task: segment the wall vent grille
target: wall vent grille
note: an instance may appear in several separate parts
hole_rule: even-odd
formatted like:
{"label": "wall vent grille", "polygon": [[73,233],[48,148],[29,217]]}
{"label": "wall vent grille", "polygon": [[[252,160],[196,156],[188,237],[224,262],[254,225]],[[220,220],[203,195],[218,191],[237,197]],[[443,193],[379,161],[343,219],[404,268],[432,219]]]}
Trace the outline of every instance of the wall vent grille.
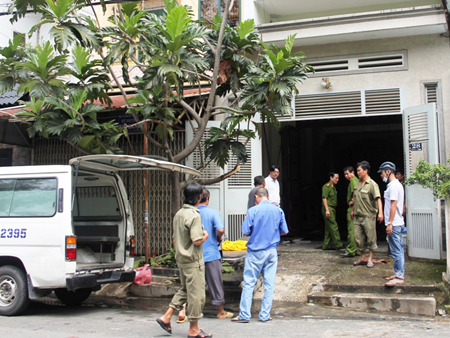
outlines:
{"label": "wall vent grille", "polygon": [[315,72],[307,74],[310,77],[316,77],[340,75],[377,72],[391,71],[408,70],[407,59],[407,50],[402,50],[400,51],[395,51],[379,53],[373,53],[361,55],[353,55],[321,58],[309,60],[308,64],[314,68]]}
{"label": "wall vent grille", "polygon": [[227,239],[231,241],[235,241],[244,236],[245,236],[241,231],[241,226],[246,216],[246,214],[228,214],[228,224]]}
{"label": "wall vent grille", "polygon": [[[251,144],[251,140],[249,140],[246,145],[246,150],[248,157],[246,163],[240,165],[240,171],[236,174],[232,175],[228,180],[228,186],[252,186],[252,167]],[[228,163],[228,169],[230,170],[235,167],[237,163],[237,159],[234,155],[230,155],[230,159]]]}
{"label": "wall vent grille", "polygon": [[279,116],[279,121],[305,120],[310,119],[351,117],[367,115],[401,114],[402,110],[401,95],[400,88],[385,88],[383,89],[377,89],[354,91],[307,94],[301,94],[296,96],[295,103],[295,111],[294,116]]}

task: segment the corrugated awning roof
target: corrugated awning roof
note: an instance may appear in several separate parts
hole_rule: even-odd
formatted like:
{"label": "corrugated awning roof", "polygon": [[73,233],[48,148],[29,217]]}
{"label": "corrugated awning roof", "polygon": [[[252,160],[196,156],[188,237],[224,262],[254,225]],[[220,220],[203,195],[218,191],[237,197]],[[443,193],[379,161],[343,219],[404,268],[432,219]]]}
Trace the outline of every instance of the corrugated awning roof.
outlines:
{"label": "corrugated awning roof", "polygon": [[0,94],[0,106],[5,106],[15,104],[18,100],[24,96],[23,94],[18,94],[17,90],[19,87],[18,83],[13,89],[2,94]]}

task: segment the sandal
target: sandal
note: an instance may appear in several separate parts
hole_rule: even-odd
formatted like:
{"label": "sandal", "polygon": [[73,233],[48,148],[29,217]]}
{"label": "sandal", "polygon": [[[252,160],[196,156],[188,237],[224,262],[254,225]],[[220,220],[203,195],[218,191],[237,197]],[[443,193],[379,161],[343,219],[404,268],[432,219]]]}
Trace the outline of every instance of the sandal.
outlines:
{"label": "sandal", "polygon": [[206,333],[201,329],[199,333],[195,336],[191,336],[189,335],[186,337],[191,338],[197,338],[212,337],[212,334],[210,333],[208,334]]}
{"label": "sandal", "polygon": [[393,287],[400,284],[404,284],[404,280],[403,279],[395,278],[391,280],[384,285],[388,287]]}
{"label": "sandal", "polygon": [[367,268],[373,268],[374,267],[374,263],[372,261],[368,261],[367,264]]}
{"label": "sandal", "polygon": [[233,313],[229,312],[225,312],[225,315],[221,317],[216,317],[219,319],[229,319],[233,317],[234,315]]}
{"label": "sandal", "polygon": [[363,265],[367,265],[368,262],[366,261],[359,260],[353,263],[354,266]]}
{"label": "sandal", "polygon": [[267,322],[272,321],[272,317],[268,317],[270,318],[266,320],[259,319],[259,321],[265,323],[263,322]]}
{"label": "sandal", "polygon": [[249,320],[243,319],[238,316],[236,317],[231,319],[231,321],[239,323],[249,323]]}
{"label": "sandal", "polygon": [[177,322],[179,324],[180,324],[184,323],[188,321],[187,317],[178,317]]}
{"label": "sandal", "polygon": [[387,280],[392,280],[396,278],[395,275],[393,275],[389,277],[384,278]]}
{"label": "sandal", "polygon": [[164,323],[161,319],[157,318],[159,319],[156,319],[157,323],[161,326],[160,327],[170,334],[172,334],[170,321],[169,323]]}

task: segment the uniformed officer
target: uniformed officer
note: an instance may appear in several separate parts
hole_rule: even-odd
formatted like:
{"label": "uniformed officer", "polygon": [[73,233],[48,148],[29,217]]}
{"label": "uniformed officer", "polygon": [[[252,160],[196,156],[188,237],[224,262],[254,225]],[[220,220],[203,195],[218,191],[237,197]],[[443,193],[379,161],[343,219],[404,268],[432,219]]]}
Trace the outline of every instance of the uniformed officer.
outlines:
{"label": "uniformed officer", "polygon": [[353,167],[348,166],[343,169],[345,178],[349,181],[348,187],[347,198],[347,207],[348,205],[347,214],[348,241],[348,244],[345,253],[341,253],[341,257],[345,258],[350,257],[354,257],[357,253],[356,244],[354,234],[354,226],[353,221],[350,217],[354,202],[353,199],[353,193],[358,179],[355,175]]}
{"label": "uniformed officer", "polygon": [[329,175],[330,181],[322,187],[322,213],[324,218],[325,224],[325,236],[322,248],[324,250],[331,250],[335,249],[337,250],[342,248],[342,241],[341,243],[338,227],[336,220],[337,192],[335,186],[339,180],[339,174],[330,171]]}

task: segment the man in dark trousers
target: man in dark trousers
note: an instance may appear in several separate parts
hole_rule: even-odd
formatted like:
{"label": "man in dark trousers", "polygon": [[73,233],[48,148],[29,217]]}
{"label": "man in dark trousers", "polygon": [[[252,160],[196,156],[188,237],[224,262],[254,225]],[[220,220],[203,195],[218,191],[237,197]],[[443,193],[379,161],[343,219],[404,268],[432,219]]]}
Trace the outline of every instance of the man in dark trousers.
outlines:
{"label": "man in dark trousers", "polygon": [[210,192],[204,188],[203,191],[203,196],[197,208],[200,212],[203,226],[210,236],[203,244],[203,253],[205,265],[205,276],[211,297],[211,304],[218,307],[217,319],[223,319],[232,318],[234,314],[224,310],[224,306],[225,302],[222,275],[222,262],[220,252],[218,248],[218,242],[221,242],[225,231],[219,212],[208,207],[210,199]]}
{"label": "man in dark trousers", "polygon": [[[322,214],[324,218],[325,226],[325,234],[324,241],[322,247],[323,250],[331,250],[335,249],[338,250],[342,248],[342,243],[340,238],[338,226],[336,220],[337,194],[336,187],[335,187],[339,180],[339,174],[333,172],[328,173],[329,181],[322,188]],[[333,243],[334,247],[332,246],[331,242]]]}
{"label": "man in dark trousers", "polygon": [[350,216],[353,206],[353,194],[356,184],[358,180],[354,172],[354,168],[350,166],[344,167],[344,174],[345,178],[349,181],[348,187],[347,198],[347,217],[348,239],[348,244],[345,253],[341,253],[341,257],[345,258],[357,256],[356,244],[354,234],[354,228],[353,221]]}
{"label": "man in dark trousers", "polygon": [[187,303],[186,312],[190,325],[188,337],[212,337],[212,335],[206,333],[198,327],[198,322],[203,316],[202,312],[205,302],[205,269],[204,265],[202,245],[208,238],[208,234],[203,228],[200,213],[196,207],[201,202],[203,187],[197,183],[189,183],[183,192],[184,196],[184,205],[177,213],[174,218],[173,225],[173,244],[176,252],[175,256],[180,272],[180,277],[181,287],[173,297],[168,309],[164,315],[156,320],[161,327],[167,332],[172,335],[171,318],[175,311],[182,311],[183,304]]}
{"label": "man in dark trousers", "polygon": [[270,313],[272,305],[273,296],[278,259],[277,251],[277,247],[280,241],[280,235],[288,234],[288,229],[284,213],[282,209],[270,203],[268,193],[265,188],[259,188],[256,193],[256,206],[248,209],[246,217],[242,225],[242,232],[250,238],[247,244],[247,252],[245,260],[243,288],[240,303],[240,311],[238,316],[232,319],[232,321],[242,323],[248,323],[251,318],[251,309],[254,287],[261,272],[264,280],[264,294],[259,315],[259,321],[264,322],[271,321]]}

